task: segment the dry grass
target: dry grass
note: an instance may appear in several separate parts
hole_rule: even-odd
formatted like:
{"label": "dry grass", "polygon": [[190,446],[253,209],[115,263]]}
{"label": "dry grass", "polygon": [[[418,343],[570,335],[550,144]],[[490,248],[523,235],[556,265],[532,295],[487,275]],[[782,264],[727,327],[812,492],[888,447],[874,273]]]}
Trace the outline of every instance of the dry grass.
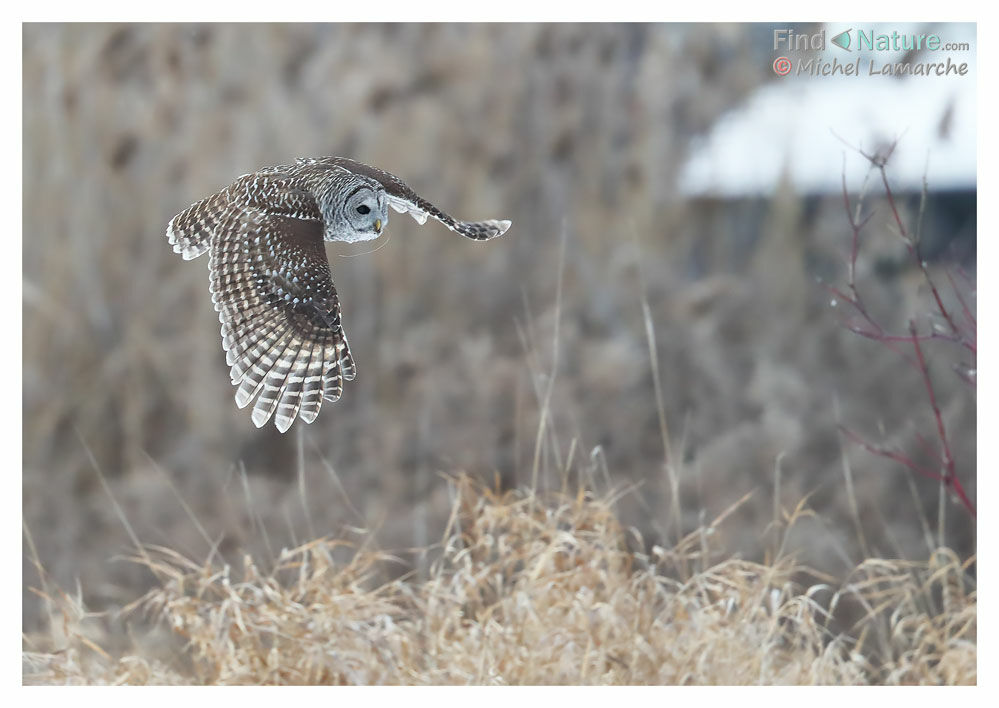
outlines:
{"label": "dry grass", "polygon": [[711,545],[717,523],[704,526],[671,549],[635,550],[637,538],[619,523],[609,502],[580,491],[576,496],[489,492],[461,477],[445,542],[427,552],[440,554],[423,581],[411,575],[378,585],[379,566],[397,562],[387,554],[356,548],[344,562],[336,559],[343,543],[323,538],[283,552],[274,568],[266,573],[247,555],[240,571],[225,564],[193,562],[166,548],[148,548],[137,560],[155,571],[160,584],[125,611],[146,614],[185,639],[182,648],[167,660],[133,649],[116,658],[99,646],[102,618],[89,617],[78,600],[62,594],[49,598],[62,616],[58,635],[32,639],[24,658],[27,683],[227,684],[974,684],[976,680],[976,594],[966,569],[952,552],[941,548],[928,563],[867,559],[840,585],[800,583],[810,572],[787,556],[765,565],[731,558],[714,563]]}

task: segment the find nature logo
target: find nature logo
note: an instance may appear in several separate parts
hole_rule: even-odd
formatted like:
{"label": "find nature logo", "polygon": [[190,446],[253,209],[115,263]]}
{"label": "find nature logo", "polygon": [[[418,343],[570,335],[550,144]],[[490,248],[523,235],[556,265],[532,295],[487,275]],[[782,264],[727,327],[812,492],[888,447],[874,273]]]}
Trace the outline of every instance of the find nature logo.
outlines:
{"label": "find nature logo", "polygon": [[[896,31],[880,33],[873,29],[865,30],[851,27],[828,38],[828,42],[844,52],[851,53],[855,50],[859,53],[841,62],[838,57],[827,58],[813,53],[826,50],[826,29],[811,33],[797,32],[790,28],[773,30],[773,52],[785,51],[773,61],[772,68],[775,74],[783,77],[792,73],[796,75],[829,76],[839,75],[848,76],[897,76],[901,75],[924,76],[966,76],[969,70],[968,63],[946,55],[933,62],[935,53],[963,53],[972,51],[969,42],[946,42],[937,34],[908,33]],[[904,58],[918,52],[929,52],[928,61],[911,61]],[[878,55],[905,52],[902,62]],[[806,56],[797,60],[797,67],[787,53],[804,52]]]}

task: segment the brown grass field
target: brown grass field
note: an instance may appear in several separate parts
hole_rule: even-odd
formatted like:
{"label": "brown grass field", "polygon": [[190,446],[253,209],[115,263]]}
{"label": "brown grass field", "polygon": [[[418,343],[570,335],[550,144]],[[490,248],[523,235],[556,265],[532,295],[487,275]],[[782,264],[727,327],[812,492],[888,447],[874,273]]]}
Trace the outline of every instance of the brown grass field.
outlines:
{"label": "brown grass field", "polygon": [[[720,556],[711,548],[717,520],[689,534],[672,549],[653,546],[649,555],[633,549],[643,544],[620,525],[609,503],[580,490],[574,495],[492,494],[462,477],[453,486],[457,492],[438,558],[421,579],[412,574],[381,584],[372,583],[380,565],[401,565],[401,559],[343,541],[321,538],[282,552],[268,572],[247,555],[238,569],[216,561],[195,562],[164,546],[147,547],[133,560],[153,571],[161,583],[125,611],[156,617],[185,643],[166,650],[161,637],[143,639],[135,652],[114,658],[100,646],[108,638],[90,624],[78,597],[45,594],[58,626],[50,639],[60,651],[25,651],[26,681],[65,684],[431,684],[838,684],[974,684],[976,680],[976,596],[967,586],[966,569],[953,552],[942,548],[924,563],[867,559],[840,582],[803,585],[793,579],[816,575],[778,552],[764,564]],[[345,545],[349,557],[336,560]]]}
{"label": "brown grass field", "polygon": [[[976,519],[942,476],[950,468],[972,504],[976,502],[976,399],[972,361],[943,336],[922,341],[918,369],[906,326],[942,309],[975,328],[975,255],[937,249],[922,270],[898,236],[898,226],[933,225],[933,198],[868,190],[855,268],[849,268],[853,231],[841,194],[803,195],[786,183],[763,199],[684,198],[676,178],[690,147],[718,118],[772,77],[762,25],[87,25],[25,25],[23,33],[23,683],[35,684],[976,684]],[[234,404],[202,259],[184,263],[167,245],[164,225],[182,208],[256,167],[324,153],[349,156],[391,171],[457,217],[512,219],[510,233],[482,245],[396,215],[379,243],[327,246],[359,375],[311,426],[258,430]],[[845,307],[830,308],[829,284],[846,290],[852,272],[869,316],[899,341],[857,336]],[[923,240],[957,238],[926,227]]]}

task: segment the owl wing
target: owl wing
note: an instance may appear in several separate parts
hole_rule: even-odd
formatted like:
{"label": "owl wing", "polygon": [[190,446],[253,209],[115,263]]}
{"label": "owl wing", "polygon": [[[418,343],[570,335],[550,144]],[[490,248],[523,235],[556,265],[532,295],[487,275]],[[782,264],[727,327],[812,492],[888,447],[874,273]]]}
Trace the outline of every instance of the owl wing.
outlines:
{"label": "owl wing", "polygon": [[[221,224],[216,228],[210,251],[211,293],[221,324],[221,334],[233,385],[238,387],[234,398],[241,409],[256,399],[252,413],[253,423],[260,428],[274,415],[276,427],[284,433],[298,416],[308,424],[316,419],[323,400],[335,401],[341,396],[343,380],[354,379],[355,368],[341,323],[341,312],[324,247],[322,218],[313,198],[280,176],[253,175],[241,178],[227,189],[229,208]],[[240,183],[245,180],[254,180],[253,187]]]}
{"label": "owl wing", "polygon": [[216,230],[229,216],[230,206],[227,190],[223,190],[208,198],[198,201],[170,220],[166,233],[168,240],[174,251],[182,256],[184,260],[190,260],[202,255],[209,249],[212,237]]}
{"label": "owl wing", "polygon": [[470,239],[482,241],[497,237],[506,232],[512,224],[509,220],[489,220],[469,222],[457,220],[428,201],[421,198],[399,178],[388,172],[345,158],[332,158],[333,163],[353,172],[376,180],[384,187],[390,206],[399,213],[408,213],[421,225],[427,221],[428,216],[437,220],[452,230]]}

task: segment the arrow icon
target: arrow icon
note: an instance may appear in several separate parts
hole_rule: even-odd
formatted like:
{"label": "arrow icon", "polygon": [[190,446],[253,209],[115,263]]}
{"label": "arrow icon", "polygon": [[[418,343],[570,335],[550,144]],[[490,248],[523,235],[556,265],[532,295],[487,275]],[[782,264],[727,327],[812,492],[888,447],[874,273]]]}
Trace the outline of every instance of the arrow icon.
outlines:
{"label": "arrow icon", "polygon": [[837,46],[847,51],[850,51],[851,38],[850,37],[850,29],[849,29],[831,38],[831,42]]}

